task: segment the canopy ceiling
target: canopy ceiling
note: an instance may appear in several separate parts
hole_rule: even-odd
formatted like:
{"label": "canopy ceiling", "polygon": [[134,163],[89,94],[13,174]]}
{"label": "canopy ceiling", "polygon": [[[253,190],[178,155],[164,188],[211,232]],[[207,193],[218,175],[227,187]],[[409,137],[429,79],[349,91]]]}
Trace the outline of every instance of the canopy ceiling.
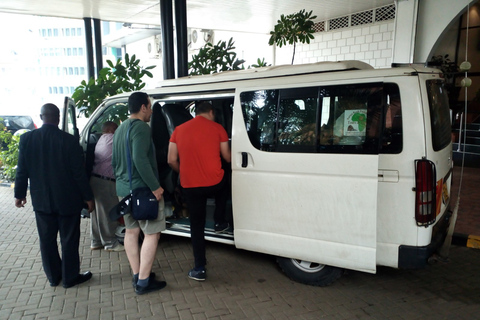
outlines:
{"label": "canopy ceiling", "polygon": [[[320,21],[391,4],[394,0],[263,0],[187,0],[187,26],[191,28],[198,28],[259,33],[269,33],[273,28],[281,14],[288,14],[297,12],[302,9],[313,12],[317,16],[316,21]],[[75,18],[81,19],[85,17],[95,18],[106,21],[111,21],[153,25],[160,25],[160,9],[159,0],[23,0],[1,0],[0,5],[0,12],[20,14]]]}

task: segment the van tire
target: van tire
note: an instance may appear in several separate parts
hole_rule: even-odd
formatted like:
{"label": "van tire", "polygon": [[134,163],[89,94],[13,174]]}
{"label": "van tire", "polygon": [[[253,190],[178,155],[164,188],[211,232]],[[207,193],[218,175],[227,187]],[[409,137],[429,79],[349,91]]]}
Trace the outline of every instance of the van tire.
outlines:
{"label": "van tire", "polygon": [[304,284],[323,287],[324,286],[328,286],[341,277],[344,272],[343,269],[331,266],[294,259],[281,257],[277,257],[277,262],[284,273],[293,280]]}

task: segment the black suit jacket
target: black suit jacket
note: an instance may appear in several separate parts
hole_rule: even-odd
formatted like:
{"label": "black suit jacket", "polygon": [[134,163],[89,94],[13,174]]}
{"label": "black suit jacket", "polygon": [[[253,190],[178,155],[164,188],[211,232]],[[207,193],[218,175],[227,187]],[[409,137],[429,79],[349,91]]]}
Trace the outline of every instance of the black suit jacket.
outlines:
{"label": "black suit jacket", "polygon": [[57,213],[63,215],[79,214],[84,204],[84,201],[93,200],[93,195],[87,178],[83,160],[83,152],[76,138],[69,134],[60,130],[57,126],[45,124],[40,128],[21,135],[19,146],[19,155],[14,192],[17,199],[25,198],[28,185],[28,179],[30,179],[30,192],[34,210],[46,213]]}

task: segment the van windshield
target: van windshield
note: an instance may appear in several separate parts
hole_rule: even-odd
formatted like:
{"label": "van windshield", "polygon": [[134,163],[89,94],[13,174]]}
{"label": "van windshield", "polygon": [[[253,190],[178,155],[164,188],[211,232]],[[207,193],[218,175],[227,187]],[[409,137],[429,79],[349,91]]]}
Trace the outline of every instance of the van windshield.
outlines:
{"label": "van windshield", "polygon": [[439,80],[428,80],[426,83],[429,103],[432,134],[432,139],[433,149],[436,151],[442,150],[450,144],[451,140],[451,127],[450,112],[447,93],[443,81]]}

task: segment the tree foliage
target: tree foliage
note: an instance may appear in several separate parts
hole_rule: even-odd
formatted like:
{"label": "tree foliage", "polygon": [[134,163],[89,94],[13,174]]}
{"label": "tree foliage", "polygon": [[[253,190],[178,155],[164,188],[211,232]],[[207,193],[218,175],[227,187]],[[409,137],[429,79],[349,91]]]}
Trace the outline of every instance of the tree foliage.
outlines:
{"label": "tree foliage", "polygon": [[259,57],[256,64],[252,64],[252,65],[248,67],[257,68],[271,66],[271,64],[269,64],[265,61],[265,57],[264,59],[263,57],[261,61]]}
{"label": "tree foliage", "polygon": [[1,172],[3,178],[9,181],[13,181],[15,179],[16,171],[18,160],[18,148],[20,136],[13,135],[13,134],[7,131],[5,126],[0,122],[0,144],[1,148],[0,155],[0,160],[2,169]]}
{"label": "tree foliage", "polygon": [[122,60],[118,59],[115,64],[111,61],[107,60],[108,67],[101,69],[96,80],[92,77],[87,83],[84,79],[71,95],[79,111],[79,115],[83,113],[88,118],[105,98],[111,96],[124,92],[136,91],[144,88],[146,84],[142,80],[143,76],[153,77],[152,73],[149,71],[157,66],[149,66],[145,68],[140,66],[140,61],[134,54],[130,57],[127,52],[124,59],[125,65],[122,64]]}
{"label": "tree foliage", "polygon": [[245,61],[237,58],[237,54],[233,51],[235,48],[233,38],[230,38],[228,42],[220,41],[215,45],[208,43],[200,49],[198,54],[192,56],[192,60],[188,63],[189,71],[189,75],[202,75],[216,73],[231,70],[239,70],[243,69],[243,64]]}
{"label": "tree foliage", "polygon": [[269,45],[276,45],[280,47],[287,44],[287,43],[294,46],[292,60],[292,65],[294,60],[296,44],[297,42],[306,43],[310,43],[310,40],[315,38],[313,34],[315,32],[313,28],[314,24],[313,20],[317,18],[317,16],[312,16],[313,10],[307,13],[304,9],[296,13],[292,14],[286,16],[282,14],[276,25],[274,26],[274,30],[270,32]]}

